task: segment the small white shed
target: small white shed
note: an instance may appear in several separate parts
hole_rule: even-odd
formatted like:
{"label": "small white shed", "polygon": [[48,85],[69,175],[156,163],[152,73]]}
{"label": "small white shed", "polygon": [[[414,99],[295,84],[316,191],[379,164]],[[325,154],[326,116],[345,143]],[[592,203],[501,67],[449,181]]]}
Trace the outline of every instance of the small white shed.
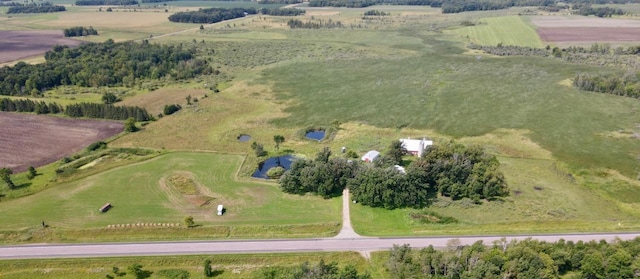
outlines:
{"label": "small white shed", "polygon": [[370,150],[372,151],[368,151],[361,159],[366,162],[372,162],[378,158],[380,154],[379,152],[375,150]]}
{"label": "small white shed", "polygon": [[221,204],[217,206],[217,215],[219,216],[223,215],[223,212],[224,208],[222,204]]}

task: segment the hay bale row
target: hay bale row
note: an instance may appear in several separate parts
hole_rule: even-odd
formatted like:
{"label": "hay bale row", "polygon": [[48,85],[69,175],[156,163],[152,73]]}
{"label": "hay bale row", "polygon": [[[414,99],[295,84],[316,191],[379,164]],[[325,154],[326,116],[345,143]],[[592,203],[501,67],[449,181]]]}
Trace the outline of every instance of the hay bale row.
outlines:
{"label": "hay bale row", "polygon": [[179,223],[135,223],[133,224],[118,224],[108,225],[107,228],[122,228],[141,227],[178,227],[182,225]]}

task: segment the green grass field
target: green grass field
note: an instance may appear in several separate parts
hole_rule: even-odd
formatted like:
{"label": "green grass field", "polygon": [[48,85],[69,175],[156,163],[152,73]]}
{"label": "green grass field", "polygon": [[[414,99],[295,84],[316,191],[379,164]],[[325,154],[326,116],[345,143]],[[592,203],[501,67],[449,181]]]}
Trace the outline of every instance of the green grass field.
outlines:
{"label": "green grass field", "polygon": [[[190,153],[178,152],[159,156],[153,159],[125,167],[115,169],[39,192],[30,196],[0,203],[0,212],[3,230],[22,230],[39,226],[43,219],[53,230],[105,228],[109,225],[130,224],[125,227],[112,230],[136,231],[129,226],[140,223],[181,223],[185,216],[193,216],[197,225],[212,226],[239,226],[248,225],[258,228],[279,225],[287,226],[325,224],[336,227],[340,220],[340,199],[326,200],[316,197],[287,195],[282,193],[276,185],[254,181],[239,181],[234,177],[245,156],[210,153]],[[217,204],[223,204],[227,210],[224,216],[216,216]],[[109,201],[114,208],[103,214],[97,210]],[[186,184],[191,190],[182,192],[180,183]]]}
{"label": "green grass field", "polygon": [[448,33],[455,34],[468,40],[469,42],[481,45],[487,45],[494,46],[498,44],[522,46],[540,48],[545,46],[532,26],[526,23],[522,16],[506,16],[504,17],[490,17],[479,20],[475,26],[463,27],[458,28],[447,31]]}

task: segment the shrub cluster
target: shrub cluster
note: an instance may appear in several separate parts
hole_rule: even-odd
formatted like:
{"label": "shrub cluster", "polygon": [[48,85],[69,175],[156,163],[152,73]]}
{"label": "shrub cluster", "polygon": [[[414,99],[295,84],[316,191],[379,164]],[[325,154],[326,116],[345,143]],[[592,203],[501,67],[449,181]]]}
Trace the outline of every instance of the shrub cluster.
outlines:
{"label": "shrub cluster", "polygon": [[296,19],[290,19],[287,23],[288,26],[292,29],[298,28],[309,29],[333,28],[343,28],[343,24],[339,21],[335,21],[335,22],[330,19],[326,21],[325,20],[313,21],[308,21],[304,22],[300,20]]}
{"label": "shrub cluster", "polygon": [[65,38],[66,37],[89,36],[90,35],[98,35],[98,32],[92,27],[87,28],[82,26],[78,26],[76,27],[67,28],[63,30]]}
{"label": "shrub cluster", "polygon": [[50,3],[46,2],[41,4],[17,4],[12,6],[7,10],[7,14],[30,13],[47,13],[67,11],[65,7],[60,5],[54,5]]}
{"label": "shrub cluster", "polygon": [[637,76],[600,75],[596,74],[593,75],[581,73],[577,73],[573,81],[573,85],[581,90],[624,96],[635,98],[640,98],[640,82]]}
{"label": "shrub cluster", "polygon": [[111,6],[120,5],[124,6],[129,5],[137,5],[140,3],[136,0],[76,0],[75,5],[80,6],[100,6],[113,5]]}
{"label": "shrub cluster", "polygon": [[296,16],[305,14],[305,10],[298,9],[294,8],[261,8],[259,11],[260,14],[275,16]]}

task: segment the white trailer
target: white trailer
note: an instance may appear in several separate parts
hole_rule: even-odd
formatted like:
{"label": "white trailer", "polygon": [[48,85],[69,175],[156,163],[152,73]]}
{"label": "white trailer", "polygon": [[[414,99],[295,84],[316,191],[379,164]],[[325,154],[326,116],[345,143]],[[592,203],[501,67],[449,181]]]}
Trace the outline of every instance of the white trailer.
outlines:
{"label": "white trailer", "polygon": [[222,206],[221,204],[217,206],[217,215],[219,216],[223,215],[223,211],[224,209],[223,204]]}

